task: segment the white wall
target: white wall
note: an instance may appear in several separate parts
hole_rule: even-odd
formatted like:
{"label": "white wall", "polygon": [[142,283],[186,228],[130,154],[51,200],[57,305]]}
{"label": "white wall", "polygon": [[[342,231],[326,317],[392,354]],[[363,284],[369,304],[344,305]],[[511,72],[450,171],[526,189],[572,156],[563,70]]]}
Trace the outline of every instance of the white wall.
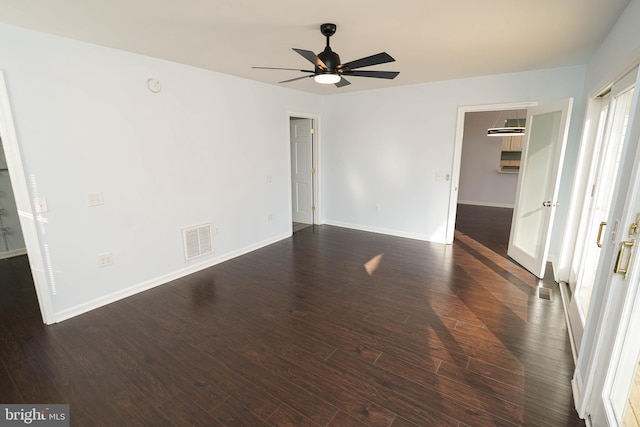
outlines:
{"label": "white wall", "polygon": [[589,94],[594,96],[604,87],[620,78],[638,64],[640,56],[640,28],[638,24],[640,17],[640,0],[631,0],[629,4],[601,45],[588,62],[586,88]]}
{"label": "white wall", "polygon": [[458,198],[459,203],[501,207],[513,207],[515,201],[518,173],[498,173],[502,147],[502,137],[487,137],[487,128],[502,126],[507,118],[526,118],[527,110],[515,110],[513,111],[492,111],[470,112],[465,114]]}
{"label": "white wall", "polygon": [[[0,44],[0,68],[4,71],[22,158],[31,187],[31,197],[46,197],[50,211],[44,215],[39,237],[48,262],[50,288],[57,320],[63,319],[194,270],[282,238],[290,234],[290,176],[288,122],[288,111],[319,114],[322,98],[289,89],[250,81],[190,67],[0,24],[0,39],[12,41]],[[184,262],[180,228],[208,221],[213,221],[219,232],[214,238],[214,254],[194,261]],[[87,208],[88,192],[103,192],[105,206]],[[96,255],[108,252],[113,253],[114,265],[103,269],[97,266]],[[145,81],[152,76],[162,83],[161,93],[150,92]],[[267,221],[267,213],[272,213],[273,221]]]}
{"label": "white wall", "polygon": [[[326,170],[323,178],[325,201],[323,214],[326,222],[444,243],[448,212],[450,181],[436,181],[437,172],[451,173],[453,161],[457,110],[459,106],[511,103],[533,101],[543,103],[569,97],[575,98],[566,157],[568,163],[562,178],[560,197],[568,203],[573,172],[572,160],[576,157],[584,109],[584,88],[585,66],[568,67],[439,82],[330,96],[326,98],[323,110],[323,166]],[[563,205],[558,211],[557,223],[564,223]]]}

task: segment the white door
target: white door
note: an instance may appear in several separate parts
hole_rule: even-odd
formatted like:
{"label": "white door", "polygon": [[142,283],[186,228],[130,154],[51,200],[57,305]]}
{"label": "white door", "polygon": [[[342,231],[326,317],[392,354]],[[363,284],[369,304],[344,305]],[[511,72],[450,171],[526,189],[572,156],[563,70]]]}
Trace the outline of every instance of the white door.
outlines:
{"label": "white door", "polygon": [[[628,121],[628,126],[620,157],[620,164],[612,199],[606,232],[603,238],[603,245],[589,309],[584,328],[584,332],[572,381],[572,387],[578,414],[591,420],[593,426],[620,426],[635,367],[632,362],[638,359],[640,327],[640,258],[638,254],[640,202],[640,110],[638,106],[638,91],[635,92]],[[636,78],[635,87],[639,84]]]}
{"label": "white door", "polygon": [[609,95],[593,102],[599,107],[597,116],[592,118],[598,122],[594,136],[591,161],[584,164],[590,171],[582,203],[583,210],[581,215],[578,234],[569,282],[572,297],[568,303],[567,312],[576,350],[580,348],[585,322],[589,309],[602,247],[606,242],[607,223],[620,162],[620,158],[627,129],[634,91],[635,75],[631,73],[613,86]]}
{"label": "white door", "polygon": [[544,274],[555,212],[559,202],[557,198],[573,98],[530,108],[526,121],[525,142],[516,193],[516,198],[508,249],[508,255],[536,276],[542,278]]}
{"label": "white door", "polygon": [[291,161],[292,193],[292,218],[293,222],[308,224],[313,224],[313,210],[314,206],[313,189],[313,134],[312,119],[304,118],[290,118],[290,127]]}
{"label": "white door", "polygon": [[626,198],[627,204],[617,232],[612,234],[616,244],[615,257],[610,261],[613,266],[608,275],[606,284],[614,293],[610,301],[609,309],[612,313],[607,319],[611,329],[608,333],[615,337],[607,368],[599,371],[602,376],[606,375],[602,394],[595,390],[595,395],[601,397],[592,415],[593,425],[622,426],[625,410],[628,406],[629,397],[640,353],[640,288],[640,258],[637,253],[640,235],[640,169],[636,163],[635,177]]}

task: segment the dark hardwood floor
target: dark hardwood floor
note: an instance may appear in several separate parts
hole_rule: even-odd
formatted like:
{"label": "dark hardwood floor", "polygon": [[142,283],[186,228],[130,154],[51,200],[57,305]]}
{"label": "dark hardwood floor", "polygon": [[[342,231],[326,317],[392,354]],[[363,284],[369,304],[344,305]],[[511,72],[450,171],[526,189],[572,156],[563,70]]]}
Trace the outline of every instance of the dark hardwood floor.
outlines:
{"label": "dark hardwood floor", "polygon": [[467,205],[463,203],[457,206],[456,230],[481,243],[486,247],[497,253],[506,257],[512,219],[513,209],[507,208]]}
{"label": "dark hardwood floor", "polygon": [[[554,281],[540,281],[480,241],[487,227],[505,227],[501,218],[492,221],[490,211],[463,212],[455,243],[448,246],[327,226],[311,227],[297,232],[293,237],[206,270],[55,325],[42,326],[25,256],[0,262],[0,403],[69,403],[73,426],[390,426],[397,427],[424,426],[585,426],[573,409],[570,381],[573,366],[561,302]],[[554,291],[556,298],[540,299],[536,288],[540,284]],[[496,233],[489,233],[491,248]]]}

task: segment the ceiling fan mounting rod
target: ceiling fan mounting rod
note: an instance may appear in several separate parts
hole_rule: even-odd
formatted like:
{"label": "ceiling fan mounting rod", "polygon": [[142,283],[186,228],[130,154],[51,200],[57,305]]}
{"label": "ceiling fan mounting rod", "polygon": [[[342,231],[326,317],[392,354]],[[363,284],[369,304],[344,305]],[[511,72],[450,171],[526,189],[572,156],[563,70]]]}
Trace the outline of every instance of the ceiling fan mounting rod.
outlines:
{"label": "ceiling fan mounting rod", "polygon": [[320,29],[321,33],[326,37],[326,46],[329,47],[330,40],[329,42],[329,40],[331,36],[335,34],[337,28],[336,24],[330,23],[324,23],[326,24],[321,24]]}

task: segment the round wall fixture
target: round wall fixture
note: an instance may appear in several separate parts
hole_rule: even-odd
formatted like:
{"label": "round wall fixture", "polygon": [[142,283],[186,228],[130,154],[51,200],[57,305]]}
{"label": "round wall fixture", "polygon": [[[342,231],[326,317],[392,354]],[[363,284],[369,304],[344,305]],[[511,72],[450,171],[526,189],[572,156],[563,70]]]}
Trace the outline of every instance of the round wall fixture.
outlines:
{"label": "round wall fixture", "polygon": [[161,84],[158,79],[153,78],[151,78],[147,80],[147,85],[150,91],[157,93],[161,91]]}

